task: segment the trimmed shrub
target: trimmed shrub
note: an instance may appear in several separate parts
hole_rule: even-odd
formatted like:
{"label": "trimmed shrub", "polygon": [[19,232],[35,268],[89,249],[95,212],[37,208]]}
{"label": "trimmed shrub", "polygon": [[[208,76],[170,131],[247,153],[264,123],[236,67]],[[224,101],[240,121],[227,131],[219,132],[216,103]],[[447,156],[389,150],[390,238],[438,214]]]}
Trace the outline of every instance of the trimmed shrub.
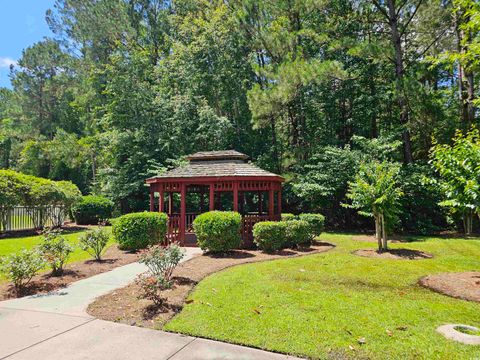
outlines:
{"label": "trimmed shrub", "polygon": [[73,206],[72,211],[74,217],[77,224],[82,225],[99,224],[99,223],[108,219],[111,217],[114,207],[114,203],[110,200],[101,196],[89,195],[83,197],[80,201]]}
{"label": "trimmed shrub", "polygon": [[100,261],[103,250],[106,246],[109,239],[109,234],[103,229],[100,228],[89,231],[81,236],[79,240],[81,249],[89,253],[95,260]]}
{"label": "trimmed shrub", "polygon": [[324,216],[320,214],[308,213],[304,213],[299,215],[299,219],[308,222],[310,225],[314,236],[317,236],[321,234],[324,228],[325,218]]}
{"label": "trimmed shrub", "polygon": [[121,216],[113,220],[113,233],[116,240],[118,241],[120,249],[125,250],[133,250],[144,249],[151,245],[161,244],[164,240],[166,235],[167,229],[168,216],[164,213],[150,212],[140,212],[138,213],[132,213]]}
{"label": "trimmed shrub", "polygon": [[4,274],[7,278],[11,280],[17,292],[18,292],[28,284],[36,273],[42,269],[45,264],[41,256],[38,251],[23,249],[22,251],[10,255],[0,260],[0,272]]}
{"label": "trimmed shrub", "polygon": [[193,225],[194,230],[197,237],[197,242],[201,249],[213,252],[225,252],[234,249],[239,248],[241,244],[241,238],[240,234],[241,228],[241,215],[236,212],[210,211],[200,215],[194,220]]}
{"label": "trimmed shrub", "polygon": [[297,216],[291,213],[282,213],[281,216],[281,221],[288,221],[297,219]]}
{"label": "trimmed shrub", "polygon": [[42,243],[38,247],[39,252],[42,256],[45,262],[48,263],[52,270],[52,274],[56,276],[62,275],[64,266],[70,255],[74,251],[74,247],[62,236],[60,231],[56,230],[50,230],[44,234]]}
{"label": "trimmed shrub", "polygon": [[286,234],[287,242],[289,246],[296,247],[300,245],[310,245],[315,235],[312,230],[312,226],[308,222],[304,220],[291,220],[286,222]]}
{"label": "trimmed shrub", "polygon": [[287,239],[286,234],[287,226],[287,222],[282,221],[278,222],[270,221],[263,222],[259,222],[254,225],[253,230],[254,241],[257,246],[262,250],[267,251],[274,251],[279,250],[287,246]]}

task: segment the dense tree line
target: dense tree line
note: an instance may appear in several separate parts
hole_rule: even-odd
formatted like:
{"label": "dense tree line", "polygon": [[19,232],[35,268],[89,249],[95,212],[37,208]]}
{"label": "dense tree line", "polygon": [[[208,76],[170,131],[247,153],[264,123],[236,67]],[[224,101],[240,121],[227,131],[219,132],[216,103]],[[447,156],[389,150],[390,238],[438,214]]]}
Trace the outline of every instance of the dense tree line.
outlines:
{"label": "dense tree line", "polygon": [[437,205],[441,200],[437,188],[422,181],[433,173],[427,162],[433,142],[449,143],[457,129],[465,132],[478,123],[478,94],[480,59],[480,4],[474,0],[173,0],[57,0],[53,9],[47,12],[46,19],[55,35],[25,49],[19,63],[11,71],[13,89],[0,89],[0,166],[55,180],[72,180],[85,193],[103,193],[119,203],[124,212],[145,208],[147,198],[143,179],[176,164],[182,156],[195,151],[233,148],[246,153],[260,166],[286,175],[286,210],[325,212],[329,226],[352,227],[362,221],[352,210],[341,206],[356,170],[366,160],[399,162],[404,196],[401,201],[400,230],[429,232],[446,226],[447,213]]}

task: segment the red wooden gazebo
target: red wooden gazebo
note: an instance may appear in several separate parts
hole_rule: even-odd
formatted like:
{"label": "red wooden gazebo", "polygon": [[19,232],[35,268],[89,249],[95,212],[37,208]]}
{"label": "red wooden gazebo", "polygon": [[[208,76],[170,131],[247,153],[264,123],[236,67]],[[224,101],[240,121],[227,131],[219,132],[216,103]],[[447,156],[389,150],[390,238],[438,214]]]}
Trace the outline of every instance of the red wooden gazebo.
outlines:
{"label": "red wooden gazebo", "polygon": [[[185,166],[179,167],[162,174],[145,180],[150,188],[150,211],[167,212],[169,218],[168,241],[177,241],[183,244],[194,245],[195,241],[192,225],[193,221],[198,214],[210,210],[231,210],[239,212],[242,216],[242,231],[243,247],[252,246],[252,227],[257,222],[267,220],[279,220],[281,213],[281,185],[284,180],[281,176],[264,170],[247,162],[249,156],[233,150],[225,151],[198,152],[187,157],[189,163]],[[208,208],[205,203],[205,198],[208,193]]]}

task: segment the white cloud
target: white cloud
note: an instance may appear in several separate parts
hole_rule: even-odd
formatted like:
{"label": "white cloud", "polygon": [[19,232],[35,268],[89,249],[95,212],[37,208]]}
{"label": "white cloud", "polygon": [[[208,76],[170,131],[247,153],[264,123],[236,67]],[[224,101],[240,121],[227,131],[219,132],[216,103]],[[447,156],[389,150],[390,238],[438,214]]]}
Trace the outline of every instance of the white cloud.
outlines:
{"label": "white cloud", "polygon": [[12,65],[17,65],[17,61],[14,60],[8,57],[0,57],[0,68],[8,68]]}

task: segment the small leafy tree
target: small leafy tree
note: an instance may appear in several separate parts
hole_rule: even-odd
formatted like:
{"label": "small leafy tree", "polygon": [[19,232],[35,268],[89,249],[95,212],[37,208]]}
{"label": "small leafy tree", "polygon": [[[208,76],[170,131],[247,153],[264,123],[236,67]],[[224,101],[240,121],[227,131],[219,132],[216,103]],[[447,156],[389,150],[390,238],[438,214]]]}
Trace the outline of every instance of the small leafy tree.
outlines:
{"label": "small leafy tree", "polygon": [[52,275],[57,276],[62,275],[64,266],[69,257],[74,250],[74,247],[61,235],[61,231],[57,230],[49,230],[44,233],[43,242],[37,247],[44,260],[48,263],[52,270]]}
{"label": "small leafy tree", "polygon": [[179,246],[175,245],[171,245],[165,248],[158,245],[156,245],[149,248],[147,252],[142,257],[140,262],[146,265],[149,271],[138,276],[136,282],[140,289],[140,293],[139,298],[147,299],[153,301],[155,305],[162,305],[165,299],[161,291],[171,288],[173,284],[172,277],[173,271],[185,255],[185,254]]}
{"label": "small leafy tree", "polygon": [[439,204],[451,209],[455,213],[459,213],[462,217],[465,234],[470,235],[472,231],[473,218],[476,212],[480,217],[480,134],[478,129],[472,127],[472,130],[463,136],[462,131],[457,131],[452,145],[444,144],[435,144],[430,152],[431,163],[441,179],[432,179],[431,181],[438,184],[444,195],[445,199]]}
{"label": "small leafy tree", "polygon": [[166,248],[157,245],[149,248],[149,249],[142,257],[139,262],[144,264],[148,267],[150,274],[159,280],[163,287],[167,288],[171,287],[172,282],[171,279],[173,271],[185,255],[181,248],[176,245],[170,245]]}
{"label": "small leafy tree", "polygon": [[0,272],[10,279],[14,285],[15,289],[18,293],[30,282],[35,274],[44,267],[45,263],[40,255],[38,251],[23,249],[22,251],[10,255],[1,259],[0,262]]}
{"label": "small leafy tree", "polygon": [[376,238],[378,243],[378,249],[380,252],[388,250],[387,241],[387,226],[395,219],[398,212],[399,200],[403,194],[398,185],[398,175],[400,171],[400,165],[396,163],[372,161],[361,165],[358,172],[355,177],[354,181],[349,182],[349,188],[346,197],[351,200],[351,204],[344,204],[344,206],[358,209],[361,215],[374,217],[375,221]]}
{"label": "small leafy tree", "polygon": [[81,200],[82,196],[80,191],[77,186],[70,181],[57,181],[54,183],[60,193],[57,199],[56,208],[52,208],[52,210],[50,213],[50,217],[52,221],[53,226],[58,227],[62,226],[66,216],[74,204]]}
{"label": "small leafy tree", "polygon": [[109,234],[104,230],[99,228],[87,232],[80,237],[80,243],[81,249],[89,253],[95,260],[100,261],[103,250],[106,246],[108,242],[109,238]]}

